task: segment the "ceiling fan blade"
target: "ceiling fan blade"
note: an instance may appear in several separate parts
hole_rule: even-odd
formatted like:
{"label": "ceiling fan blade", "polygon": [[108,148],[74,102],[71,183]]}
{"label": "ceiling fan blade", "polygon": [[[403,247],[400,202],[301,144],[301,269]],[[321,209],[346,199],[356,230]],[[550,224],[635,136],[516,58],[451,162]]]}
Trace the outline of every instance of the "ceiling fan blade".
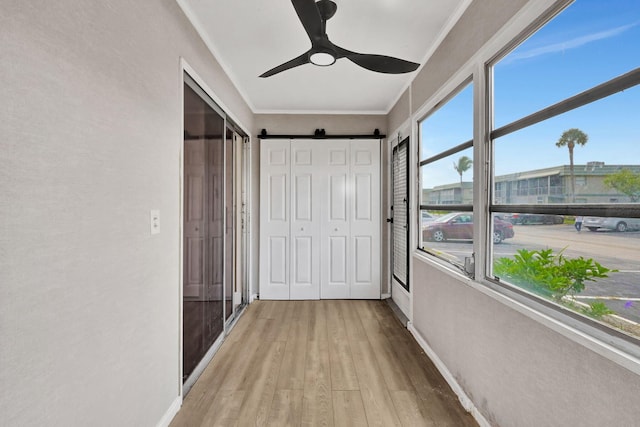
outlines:
{"label": "ceiling fan blade", "polygon": [[295,58],[276,67],[275,67],[259,76],[259,77],[266,78],[286,70],[302,65],[309,63],[309,52],[305,52],[305,53]]}
{"label": "ceiling fan blade", "polygon": [[358,53],[349,51],[338,46],[334,46],[339,55],[348,59],[358,65],[369,70],[381,73],[392,74],[400,74],[414,71],[421,65],[417,63],[383,55]]}
{"label": "ceiling fan blade", "polygon": [[324,34],[324,24],[319,10],[314,0],[291,0],[298,16],[309,37],[312,42],[317,39],[322,38]]}

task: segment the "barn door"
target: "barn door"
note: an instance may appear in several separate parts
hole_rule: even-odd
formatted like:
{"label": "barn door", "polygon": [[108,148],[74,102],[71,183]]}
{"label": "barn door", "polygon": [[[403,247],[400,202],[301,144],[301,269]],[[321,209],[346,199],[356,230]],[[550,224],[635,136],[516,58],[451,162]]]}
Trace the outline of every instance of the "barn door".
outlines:
{"label": "barn door", "polygon": [[380,298],[380,258],[381,260],[380,235],[381,224],[380,213],[380,146],[379,140],[353,140],[350,145],[350,168],[349,175],[350,187],[349,208],[350,216],[350,237],[348,257],[348,267],[350,278],[350,299],[375,299]]}
{"label": "barn door", "polygon": [[319,187],[322,150],[316,141],[303,140],[291,142],[291,212],[290,235],[290,299],[294,300],[305,299],[320,299],[320,254]]}
{"label": "barn door", "polygon": [[321,298],[325,299],[350,298],[350,286],[348,264],[350,233],[350,227],[349,220],[351,207],[349,201],[350,190],[349,181],[350,177],[349,170],[351,150],[349,145],[341,141],[326,141],[324,145],[327,154],[324,156],[323,191],[320,205],[321,209],[322,244],[322,261]]}
{"label": "barn door", "polygon": [[350,298],[367,299],[380,298],[380,144],[378,140],[352,140],[308,141],[270,140],[261,142],[260,299],[311,299]]}
{"label": "barn door", "polygon": [[266,299],[289,300],[290,212],[290,140],[285,140],[261,141],[260,197],[260,299]]}

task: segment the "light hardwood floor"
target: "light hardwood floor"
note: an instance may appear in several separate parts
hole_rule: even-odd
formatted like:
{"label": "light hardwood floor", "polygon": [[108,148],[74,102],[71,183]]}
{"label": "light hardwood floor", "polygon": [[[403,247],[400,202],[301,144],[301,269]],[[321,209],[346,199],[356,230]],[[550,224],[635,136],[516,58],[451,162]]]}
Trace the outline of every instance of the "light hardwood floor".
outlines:
{"label": "light hardwood floor", "polygon": [[320,301],[257,301],[250,305],[209,365],[190,391],[171,426],[389,426],[477,426],[472,417],[466,413],[447,384],[407,330],[399,323],[385,301],[324,300]]}

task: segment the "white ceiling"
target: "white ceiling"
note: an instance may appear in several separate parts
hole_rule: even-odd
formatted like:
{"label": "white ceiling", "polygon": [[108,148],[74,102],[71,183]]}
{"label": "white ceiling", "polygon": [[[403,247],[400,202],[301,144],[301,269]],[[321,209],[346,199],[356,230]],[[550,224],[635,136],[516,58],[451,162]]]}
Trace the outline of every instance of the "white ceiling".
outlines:
{"label": "white ceiling", "polygon": [[[364,69],[343,58],[330,67],[319,67],[307,64],[267,78],[258,78],[260,74],[307,51],[311,44],[290,0],[177,0],[186,14],[245,99],[254,113],[362,113],[383,114],[387,113],[418,72],[397,75],[381,74]],[[423,64],[467,7],[471,0],[334,0],[338,7],[336,15],[327,22],[327,34],[333,43],[351,51],[392,56]]]}

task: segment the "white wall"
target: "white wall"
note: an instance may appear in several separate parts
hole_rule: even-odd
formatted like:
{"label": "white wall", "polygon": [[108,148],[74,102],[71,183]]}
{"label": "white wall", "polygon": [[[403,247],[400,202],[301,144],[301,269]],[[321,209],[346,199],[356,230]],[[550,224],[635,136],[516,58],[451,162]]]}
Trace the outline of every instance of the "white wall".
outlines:
{"label": "white wall", "polygon": [[[132,2],[123,0],[33,2],[2,0],[0,26],[0,290],[0,424],[15,426],[155,426],[179,396],[179,275],[180,151],[182,143],[181,55],[195,69],[235,117],[250,130],[254,116],[192,28],[174,0]],[[150,236],[149,210],[160,209],[161,234]]]}

